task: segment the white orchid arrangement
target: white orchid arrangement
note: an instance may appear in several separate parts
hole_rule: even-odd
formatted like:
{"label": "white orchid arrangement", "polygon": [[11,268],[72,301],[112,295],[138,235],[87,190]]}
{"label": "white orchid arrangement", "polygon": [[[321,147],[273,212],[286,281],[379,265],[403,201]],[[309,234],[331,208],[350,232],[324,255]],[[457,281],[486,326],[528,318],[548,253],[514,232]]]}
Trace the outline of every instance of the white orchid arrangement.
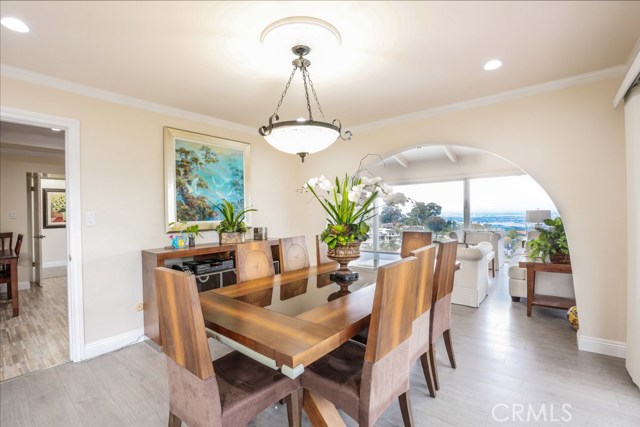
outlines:
{"label": "white orchid arrangement", "polygon": [[336,177],[334,186],[325,176],[310,178],[301,191],[310,191],[319,202],[327,214],[327,226],[321,235],[321,239],[332,249],[338,244],[343,245],[357,241],[367,240],[370,227],[366,222],[377,214],[374,202],[380,196],[386,205],[403,204],[408,200],[404,194],[395,192],[379,177],[369,178],[358,173],[351,177],[347,175],[341,180]]}

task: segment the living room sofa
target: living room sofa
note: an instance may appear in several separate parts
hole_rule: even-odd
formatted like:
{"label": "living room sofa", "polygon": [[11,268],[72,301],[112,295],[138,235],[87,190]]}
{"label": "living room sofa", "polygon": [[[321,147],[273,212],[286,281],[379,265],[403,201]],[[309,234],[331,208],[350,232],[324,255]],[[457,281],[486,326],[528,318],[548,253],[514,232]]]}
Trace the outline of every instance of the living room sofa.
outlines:
{"label": "living room sofa", "polygon": [[451,303],[455,304],[464,305],[472,307],[478,307],[488,294],[488,265],[490,257],[493,253],[493,249],[490,243],[486,242],[481,242],[474,246],[462,247],[458,247],[456,260],[461,264],[460,269],[455,273],[453,290]]}
{"label": "living room sofa", "polygon": [[458,242],[466,246],[471,245],[476,245],[481,242],[489,242],[493,248],[494,258],[494,262],[493,266],[496,270],[500,270],[504,262],[504,246],[503,235],[499,232],[489,231],[457,230],[449,233],[450,238],[458,240]]}

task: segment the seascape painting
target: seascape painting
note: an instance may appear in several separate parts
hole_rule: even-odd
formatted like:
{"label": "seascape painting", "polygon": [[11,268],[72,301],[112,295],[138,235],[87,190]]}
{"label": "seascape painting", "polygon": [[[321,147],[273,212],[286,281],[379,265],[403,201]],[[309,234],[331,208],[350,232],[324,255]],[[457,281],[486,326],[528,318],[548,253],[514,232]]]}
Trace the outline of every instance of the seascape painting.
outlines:
{"label": "seascape painting", "polygon": [[247,172],[249,144],[169,128],[165,128],[165,165],[167,169],[168,210],[167,222],[180,221],[199,224],[202,229],[212,229],[216,222],[220,220],[218,211],[213,207],[225,199],[234,205],[236,209],[242,209],[247,206]]}

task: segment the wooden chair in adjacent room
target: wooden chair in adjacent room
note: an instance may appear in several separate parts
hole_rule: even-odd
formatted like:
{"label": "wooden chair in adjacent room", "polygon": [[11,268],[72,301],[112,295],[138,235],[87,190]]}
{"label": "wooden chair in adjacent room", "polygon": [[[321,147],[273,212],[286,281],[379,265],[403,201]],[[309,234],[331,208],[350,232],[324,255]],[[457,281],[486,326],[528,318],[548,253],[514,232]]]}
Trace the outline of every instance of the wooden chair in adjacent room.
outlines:
{"label": "wooden chair in adjacent room", "polygon": [[405,258],[410,256],[410,252],[416,249],[426,246],[430,245],[432,242],[432,232],[414,231],[405,231],[402,233],[401,254],[401,258]]}
{"label": "wooden chair in adjacent room", "polygon": [[449,242],[439,244],[435,269],[433,286],[430,328],[430,337],[429,356],[432,369],[434,383],[436,390],[439,390],[439,384],[436,361],[436,344],[437,340],[441,335],[443,336],[449,360],[452,368],[456,369],[456,362],[451,339],[451,296],[453,288],[458,241],[454,240]]}
{"label": "wooden chair in adjacent room", "polygon": [[[0,232],[0,242],[1,250],[9,249],[12,248],[13,244],[13,232]],[[0,274],[5,271],[5,265],[0,265]]]}
{"label": "wooden chair in adjacent room", "polygon": [[166,361],[169,390],[169,427],[180,427],[184,421],[188,426],[227,427],[246,426],[251,419],[268,407],[285,398],[289,417],[289,426],[300,426],[299,379],[293,380],[271,369],[236,351],[230,353],[212,363],[206,335],[204,321],[194,275],[158,266],[155,271],[160,328]]}
{"label": "wooden chair in adjacent room", "polygon": [[246,281],[275,275],[275,271],[273,261],[273,256],[271,250],[271,246],[268,240],[250,242],[237,245],[236,250],[236,265],[237,283]]}
{"label": "wooden chair in adjacent room", "polygon": [[436,392],[435,385],[433,381],[433,369],[431,366],[431,361],[428,354],[430,345],[430,327],[435,261],[437,249],[437,245],[430,245],[416,249],[411,252],[411,256],[415,257],[418,261],[418,266],[415,320],[413,321],[410,352],[410,360],[411,364],[420,359],[426,383],[431,397],[436,397]]}
{"label": "wooden chair in adjacent room", "polygon": [[305,236],[296,236],[298,237],[281,238],[279,241],[279,249],[280,271],[282,273],[305,268],[310,266],[307,244]]}
{"label": "wooden chair in adjacent room", "polygon": [[[6,284],[7,290],[7,294],[6,299],[12,299],[12,290],[10,285],[11,281],[11,277],[10,272],[8,267],[0,272],[0,284]],[[14,251],[15,255],[19,257],[20,252],[23,239],[23,234],[18,234]],[[1,234],[7,234],[6,232]],[[10,246],[7,247],[10,248]]]}
{"label": "wooden chair in adjacent room", "polygon": [[[415,310],[416,277],[419,265],[415,258],[409,258],[379,267],[369,329],[368,342],[367,347],[354,341],[349,341],[307,367],[302,376],[302,385],[305,389],[305,393],[309,392],[321,399],[329,400],[342,409],[361,426],[371,427],[379,417],[395,399],[399,399],[404,426],[413,426],[409,394],[409,362],[410,340]],[[312,425],[316,425],[313,418],[314,410],[307,410]]]}

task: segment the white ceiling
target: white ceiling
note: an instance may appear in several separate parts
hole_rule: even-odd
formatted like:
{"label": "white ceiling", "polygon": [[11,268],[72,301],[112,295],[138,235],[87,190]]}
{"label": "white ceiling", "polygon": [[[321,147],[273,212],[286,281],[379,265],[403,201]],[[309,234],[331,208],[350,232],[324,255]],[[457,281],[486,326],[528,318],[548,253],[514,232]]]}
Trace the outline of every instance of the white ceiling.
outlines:
{"label": "white ceiling", "polygon": [[42,157],[51,157],[64,158],[65,138],[65,131],[54,131],[50,128],[45,128],[7,122],[0,122],[0,154],[7,154],[24,155]]}
{"label": "white ceiling", "polygon": [[[312,51],[310,72],[327,119],[340,118],[345,129],[531,86],[626,64],[640,36],[640,2],[591,1],[401,2],[286,2],[132,1],[48,2],[2,1],[1,16],[16,16],[30,25],[31,33],[17,34],[3,27],[0,39],[0,59],[5,69],[15,67],[120,94],[221,119],[253,129],[264,125],[275,107],[291,69],[289,52],[269,53],[259,43],[260,34],[267,25],[286,16],[310,16],[325,19],[339,29],[343,46],[322,56]],[[283,105],[281,119],[299,117],[304,106],[300,80],[295,82]],[[505,65],[497,71],[485,72],[482,65],[490,58],[501,58]]]}

